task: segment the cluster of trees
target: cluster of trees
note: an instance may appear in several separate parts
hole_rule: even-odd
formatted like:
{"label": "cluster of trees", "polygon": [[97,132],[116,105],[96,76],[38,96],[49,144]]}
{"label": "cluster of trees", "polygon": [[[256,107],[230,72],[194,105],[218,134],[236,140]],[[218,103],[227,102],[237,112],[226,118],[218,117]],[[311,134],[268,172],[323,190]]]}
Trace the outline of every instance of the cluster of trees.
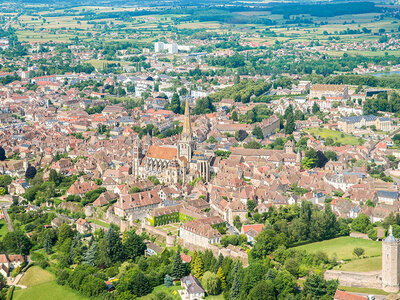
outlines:
{"label": "cluster of trees", "polygon": [[376,98],[370,98],[363,102],[363,113],[366,115],[372,114],[376,116],[379,111],[384,112],[400,113],[400,95],[396,92],[392,92],[389,97],[388,97],[387,93],[382,93],[378,94]]}
{"label": "cluster of trees", "polygon": [[265,228],[256,238],[256,242],[250,254],[254,259],[260,259],[273,252],[281,245],[287,246],[292,246],[297,243],[306,241],[311,242],[329,239],[339,236],[349,235],[349,228],[347,222],[342,219],[337,219],[329,204],[325,205],[325,210],[321,211],[309,202],[303,201],[301,205],[295,205],[278,208],[271,207],[268,213],[261,214],[257,213],[253,214],[253,218],[259,221],[267,222]]}
{"label": "cluster of trees", "polygon": [[[323,168],[327,162],[331,159],[332,160],[337,160],[337,156],[334,152],[330,151],[326,151],[326,154],[320,150],[316,151],[312,148],[311,148],[305,152],[305,156],[302,161],[301,164],[302,164],[302,168],[307,169],[316,168]],[[328,154],[329,158],[326,156]]]}
{"label": "cluster of trees", "polygon": [[76,181],[77,177],[76,175],[70,176],[65,176],[52,169],[51,169],[49,173],[49,177],[48,181],[43,181],[43,173],[41,172],[36,173],[36,170],[33,178],[29,179],[31,176],[26,176],[29,180],[30,186],[23,195],[24,198],[30,202],[35,201],[35,203],[39,205],[39,204],[48,200],[54,197],[63,195],[67,191],[74,181]]}

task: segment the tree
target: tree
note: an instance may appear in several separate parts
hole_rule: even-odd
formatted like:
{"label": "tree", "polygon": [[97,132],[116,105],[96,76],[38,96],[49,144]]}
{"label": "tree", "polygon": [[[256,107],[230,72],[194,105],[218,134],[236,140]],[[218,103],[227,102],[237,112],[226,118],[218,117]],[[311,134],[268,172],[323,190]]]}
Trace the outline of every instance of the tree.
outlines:
{"label": "tree", "polygon": [[250,199],[248,199],[246,205],[247,205],[247,209],[249,212],[253,212],[255,209],[257,205],[256,202]]}
{"label": "tree", "polygon": [[181,106],[180,99],[177,93],[174,93],[171,99],[170,108],[173,112],[177,114],[181,113]]}
{"label": "tree", "polygon": [[125,257],[127,258],[134,259],[139,256],[144,255],[146,248],[147,248],[141,236],[137,235],[135,231],[132,230],[128,232],[128,234],[126,240],[123,245]]}
{"label": "tree", "polygon": [[129,272],[126,276],[128,277],[129,285],[129,290],[135,295],[139,297],[144,296],[151,292],[152,288],[148,279],[143,273],[139,271],[132,274]]}
{"label": "tree", "polygon": [[365,253],[365,250],[364,249],[360,247],[357,247],[353,249],[353,254],[357,256],[357,258],[358,258]]}
{"label": "tree", "polygon": [[253,135],[256,136],[257,139],[262,139],[264,138],[262,130],[259,126],[255,126],[252,132]]}
{"label": "tree", "polygon": [[236,110],[234,110],[231,115],[231,119],[235,122],[239,121],[238,120],[238,112],[237,114]]}
{"label": "tree", "polygon": [[57,242],[60,247],[63,243],[64,243],[66,239],[71,238],[71,240],[74,234],[71,228],[68,224],[64,223],[65,224],[62,224],[59,230],[58,237],[58,242]]}
{"label": "tree", "polygon": [[8,253],[15,253],[24,255],[28,255],[31,248],[32,248],[32,244],[29,238],[23,232],[19,231],[15,231],[13,232],[9,232],[4,236],[3,241],[2,241],[5,248]]}
{"label": "tree", "polygon": [[360,214],[354,219],[353,220],[351,224],[351,228],[355,231],[365,233],[372,227],[371,222],[368,216],[364,214]]}
{"label": "tree", "polygon": [[250,291],[247,298],[245,299],[252,300],[266,300],[273,299],[275,298],[275,294],[273,284],[270,280],[266,280],[266,281],[262,280],[257,283]]}
{"label": "tree", "polygon": [[245,130],[240,130],[235,132],[235,137],[237,141],[241,142],[247,138],[248,134]]}
{"label": "tree", "polygon": [[52,252],[52,246],[53,246],[51,234],[50,230],[47,230],[44,235],[44,237],[43,246],[46,253],[47,254],[51,254]]}
{"label": "tree", "polygon": [[226,281],[225,275],[223,271],[221,265],[218,269],[217,274],[217,276],[219,279],[222,291],[223,290],[225,290],[227,284]]}
{"label": "tree", "polygon": [[186,272],[185,266],[183,264],[181,257],[180,251],[179,250],[177,251],[172,264],[172,276],[175,278],[180,279],[185,276]]}
{"label": "tree", "polygon": [[0,161],[2,161],[6,160],[6,154],[4,148],[0,146]]}
{"label": "tree", "polygon": [[98,242],[94,241],[87,250],[82,257],[82,263],[87,264],[91,266],[95,266],[96,257],[97,251],[97,243]]}
{"label": "tree", "polygon": [[173,277],[167,274],[166,274],[164,278],[164,286],[169,287],[173,285]]}
{"label": "tree", "polygon": [[209,295],[216,295],[220,293],[220,282],[218,277],[215,273],[208,271],[204,273],[202,280],[203,286]]}
{"label": "tree", "polygon": [[242,226],[242,224],[240,220],[240,217],[237,215],[234,217],[233,224],[238,230],[241,230]]}
{"label": "tree", "polygon": [[289,113],[286,120],[285,128],[285,134],[292,134],[295,130],[295,119],[293,113]]}
{"label": "tree", "polygon": [[194,266],[192,270],[193,273],[196,278],[201,279],[204,273],[204,265],[203,260],[201,256],[202,255],[197,255],[195,259]]}
{"label": "tree", "polygon": [[307,295],[309,295],[318,299],[325,295],[327,295],[333,297],[338,285],[338,281],[337,280],[333,280],[325,281],[323,277],[319,275],[314,274],[307,277],[303,285],[303,292]]}
{"label": "tree", "polygon": [[35,167],[33,166],[28,166],[28,167],[26,171],[25,176],[28,179],[33,179],[35,176],[37,172]]}
{"label": "tree", "polygon": [[240,275],[241,267],[240,263],[237,260],[236,262],[233,269],[232,270],[231,276],[232,280],[232,286],[230,292],[230,299],[233,300],[238,299],[239,297],[242,284]]}
{"label": "tree", "polygon": [[325,151],[324,154],[327,159],[331,161],[337,161],[338,159],[337,153],[333,151],[327,150],[329,151]]}
{"label": "tree", "polygon": [[321,111],[320,110],[320,109],[319,105],[315,102],[314,101],[312,108],[312,114],[316,114]]}

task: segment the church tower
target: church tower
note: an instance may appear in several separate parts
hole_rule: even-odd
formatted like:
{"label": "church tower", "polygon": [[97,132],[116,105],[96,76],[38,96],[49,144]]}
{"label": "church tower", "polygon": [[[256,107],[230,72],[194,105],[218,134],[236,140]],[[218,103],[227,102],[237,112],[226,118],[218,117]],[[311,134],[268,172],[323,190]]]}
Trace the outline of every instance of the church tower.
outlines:
{"label": "church tower", "polygon": [[290,140],[286,142],[284,146],[284,152],[290,154],[294,154],[295,152],[295,142],[292,140]]}
{"label": "church tower", "polygon": [[382,287],[385,291],[390,292],[396,292],[399,290],[400,274],[400,260],[399,241],[396,240],[392,234],[392,228],[391,225],[389,231],[389,235],[382,243]]}
{"label": "church tower", "polygon": [[183,157],[185,157],[189,163],[191,160],[193,151],[195,148],[195,144],[192,135],[192,130],[190,120],[190,115],[188,99],[186,101],[184,120],[183,126],[183,130],[181,136],[181,138],[178,144],[178,158]]}
{"label": "church tower", "polygon": [[138,177],[139,175],[139,167],[141,162],[142,156],[142,143],[139,137],[137,136],[136,135],[133,146],[133,161],[132,174],[134,177]]}
{"label": "church tower", "polygon": [[298,147],[296,158],[296,163],[301,164],[302,158],[302,153],[300,147]]}

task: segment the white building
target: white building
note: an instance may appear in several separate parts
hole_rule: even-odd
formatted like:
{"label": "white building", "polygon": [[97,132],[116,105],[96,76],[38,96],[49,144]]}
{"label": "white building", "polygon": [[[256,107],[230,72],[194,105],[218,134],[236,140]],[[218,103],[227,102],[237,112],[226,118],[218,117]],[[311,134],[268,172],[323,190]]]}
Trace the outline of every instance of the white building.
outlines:
{"label": "white building", "polygon": [[162,42],[156,42],[154,45],[155,52],[158,53],[163,52],[164,50],[164,43]]}

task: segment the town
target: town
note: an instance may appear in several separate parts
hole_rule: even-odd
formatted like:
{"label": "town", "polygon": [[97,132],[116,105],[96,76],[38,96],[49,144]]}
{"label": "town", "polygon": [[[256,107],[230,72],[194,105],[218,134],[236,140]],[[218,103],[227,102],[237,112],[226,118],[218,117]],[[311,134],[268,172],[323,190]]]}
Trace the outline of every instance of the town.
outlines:
{"label": "town", "polygon": [[231,6],[212,1],[207,4],[171,6],[167,1],[120,4],[93,0],[87,5],[74,0],[70,3],[26,4],[18,2],[0,3],[0,299],[167,299],[400,299],[400,79],[400,12],[398,4],[364,2],[264,5],[236,4]]}

